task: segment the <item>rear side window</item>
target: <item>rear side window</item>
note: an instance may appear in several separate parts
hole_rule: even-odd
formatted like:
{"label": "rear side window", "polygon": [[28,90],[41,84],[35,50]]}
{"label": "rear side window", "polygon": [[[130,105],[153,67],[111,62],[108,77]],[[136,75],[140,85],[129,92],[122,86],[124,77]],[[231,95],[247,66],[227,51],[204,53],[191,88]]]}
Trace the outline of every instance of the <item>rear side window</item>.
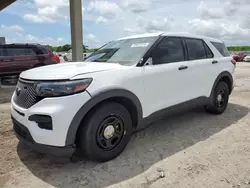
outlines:
{"label": "rear side window", "polygon": [[44,47],[40,46],[31,46],[33,47],[29,47],[35,52],[36,55],[41,55],[48,54],[48,52]]}
{"label": "rear side window", "polygon": [[162,64],[176,62],[184,61],[185,57],[184,56],[184,52],[183,48],[182,41],[180,38],[174,37],[170,37],[163,39],[154,50],[152,55],[153,63],[154,64]]}
{"label": "rear side window", "polygon": [[196,39],[185,39],[187,47],[189,60],[204,59],[208,58],[207,57],[204,45],[202,40]]}
{"label": "rear side window", "polygon": [[213,58],[214,56],[211,50],[207,45],[208,44],[204,43],[205,49],[207,56],[207,58]]}
{"label": "rear side window", "polygon": [[230,56],[230,55],[224,43],[215,42],[211,42],[214,47],[220,52],[222,56],[226,57]]}
{"label": "rear side window", "polygon": [[30,56],[36,56],[36,53],[34,52],[35,51],[30,48],[25,48],[25,55]]}
{"label": "rear side window", "polygon": [[39,50],[44,54],[48,54],[48,50],[44,47],[38,47]]}

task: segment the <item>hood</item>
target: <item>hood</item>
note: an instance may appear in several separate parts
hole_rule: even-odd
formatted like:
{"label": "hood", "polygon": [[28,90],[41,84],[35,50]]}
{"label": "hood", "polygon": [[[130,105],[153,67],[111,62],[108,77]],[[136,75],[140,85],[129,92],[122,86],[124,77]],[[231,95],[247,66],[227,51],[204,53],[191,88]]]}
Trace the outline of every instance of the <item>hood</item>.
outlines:
{"label": "hood", "polygon": [[119,64],[109,63],[103,63],[83,62],[72,62],[68,63],[63,63],[54,65],[50,65],[36,68],[25,71],[21,73],[20,77],[24,79],[35,80],[64,80],[69,79],[77,75],[79,75],[97,72],[117,69],[123,67],[123,66]]}

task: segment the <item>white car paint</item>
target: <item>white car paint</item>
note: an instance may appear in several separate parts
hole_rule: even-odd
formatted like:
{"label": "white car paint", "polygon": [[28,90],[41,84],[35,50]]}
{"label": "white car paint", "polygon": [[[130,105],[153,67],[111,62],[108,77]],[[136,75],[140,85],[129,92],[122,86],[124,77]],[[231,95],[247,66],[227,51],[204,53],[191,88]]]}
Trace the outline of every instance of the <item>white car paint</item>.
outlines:
{"label": "white car paint", "polygon": [[244,57],[243,61],[246,62],[250,62],[250,55],[248,55]]}
{"label": "white car paint", "polygon": [[[203,39],[213,52],[215,58],[199,60],[186,61],[175,63],[156,65],[149,65],[141,67],[133,66],[124,66],[119,64],[107,63],[99,63],[87,62],[53,65],[29,70],[24,72],[19,77],[30,80],[55,80],[69,79],[73,80],[87,78],[94,78],[87,90],[89,92],[83,92],[76,95],[72,95],[63,97],[45,98],[28,109],[19,108],[12,99],[12,110],[11,112],[14,117],[28,128],[37,143],[55,146],[64,146],[68,129],[74,115],[78,112],[79,108],[85,104],[92,97],[103,91],[111,89],[124,89],[132,92],[137,96],[141,103],[144,118],[159,110],[202,96],[209,97],[215,80],[220,73],[224,71],[230,72],[234,76],[235,66],[230,62],[233,58],[229,57],[223,57],[218,51],[209,41],[222,42],[216,39],[185,34],[166,33],[148,34],[123,38],[124,39],[157,36],[179,36]],[[40,114],[47,114],[51,116],[53,120],[53,131],[43,130],[37,127],[34,122],[31,122],[26,118],[33,113]],[[178,66],[188,66],[188,70],[179,71]],[[14,108],[20,112],[25,114],[24,118],[14,110]],[[211,63],[215,60],[219,62],[216,65]]]}
{"label": "white car paint", "polygon": [[37,68],[31,69],[21,73],[21,78],[32,80],[58,80],[69,79],[77,75],[84,74],[84,75],[89,73],[101,71],[105,71],[115,69],[123,68],[122,66],[118,64],[108,63],[98,63],[100,64],[89,62],[90,63],[82,62],[73,62],[71,63],[65,63],[53,65],[45,66]]}

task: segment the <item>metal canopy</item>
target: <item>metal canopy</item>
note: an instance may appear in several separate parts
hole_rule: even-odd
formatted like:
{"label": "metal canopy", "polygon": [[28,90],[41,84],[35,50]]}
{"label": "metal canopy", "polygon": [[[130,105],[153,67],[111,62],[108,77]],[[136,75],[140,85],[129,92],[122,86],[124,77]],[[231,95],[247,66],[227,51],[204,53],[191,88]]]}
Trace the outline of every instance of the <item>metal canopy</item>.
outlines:
{"label": "metal canopy", "polygon": [[17,0],[1,0],[0,7],[0,11],[1,11],[11,4]]}

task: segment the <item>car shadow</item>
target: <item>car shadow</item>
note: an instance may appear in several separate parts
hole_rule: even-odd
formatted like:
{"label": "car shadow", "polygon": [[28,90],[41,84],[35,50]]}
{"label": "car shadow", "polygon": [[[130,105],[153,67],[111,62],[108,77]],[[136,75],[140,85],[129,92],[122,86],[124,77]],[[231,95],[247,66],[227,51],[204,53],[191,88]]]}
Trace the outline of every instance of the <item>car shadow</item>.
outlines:
{"label": "car shadow", "polygon": [[153,123],[148,128],[134,134],[129,145],[121,155],[115,159],[104,163],[98,163],[87,160],[82,160],[75,162],[71,162],[68,160],[40,154],[32,151],[21,143],[18,144],[17,148],[17,152],[24,165],[37,177],[51,185],[57,187],[81,187],[102,187],[112,185],[134,177],[142,173],[158,162],[197,143],[205,140],[224,129],[235,123],[245,116],[249,113],[249,109],[246,107],[230,103],[225,113],[221,115],[215,115],[207,114],[203,109],[199,108],[176,114],[170,117],[161,117],[161,119]]}

